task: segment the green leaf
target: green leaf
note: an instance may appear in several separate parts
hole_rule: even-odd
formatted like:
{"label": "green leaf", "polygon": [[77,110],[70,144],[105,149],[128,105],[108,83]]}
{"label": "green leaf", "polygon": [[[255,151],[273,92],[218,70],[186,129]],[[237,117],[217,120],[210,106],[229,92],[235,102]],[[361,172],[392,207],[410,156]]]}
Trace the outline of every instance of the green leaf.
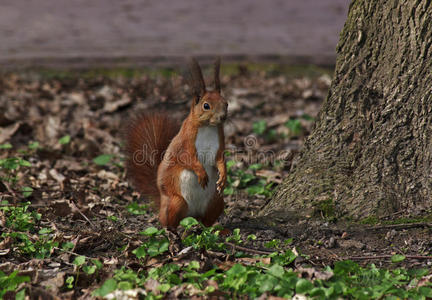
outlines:
{"label": "green leaf", "polygon": [[284,268],[276,263],[269,268],[267,272],[272,275],[276,277],[281,278],[285,272]]}
{"label": "green leaf", "polygon": [[13,146],[9,143],[4,143],[6,144],[0,144],[0,149],[11,149],[12,147]]}
{"label": "green leaf", "polygon": [[307,114],[303,114],[301,117],[305,120],[310,121],[314,121],[315,119],[311,116]]}
{"label": "green leaf", "polygon": [[402,261],[405,260],[406,257],[405,256],[400,254],[396,254],[397,255],[393,255],[391,258],[391,260],[393,263],[397,263]]}
{"label": "green leaf", "polygon": [[230,275],[236,275],[246,272],[246,268],[240,264],[235,264],[232,268],[227,271],[227,274]]}
{"label": "green leaf", "polygon": [[30,142],[28,146],[29,149],[34,150],[39,148],[40,147],[39,142],[35,141],[36,142]]}
{"label": "green leaf", "polygon": [[135,202],[133,202],[126,206],[127,211],[132,214],[136,215],[140,215],[147,214],[147,210],[148,206],[144,204],[141,205]]}
{"label": "green leaf", "polygon": [[74,248],[74,244],[71,242],[66,242],[62,244],[62,249],[66,250],[70,250]]}
{"label": "green leaf", "polygon": [[92,265],[94,266],[85,266],[84,265],[83,270],[85,273],[90,275],[95,273],[96,269],[96,266]]}
{"label": "green leaf", "polygon": [[103,265],[100,261],[96,259],[93,259],[91,260],[94,265],[95,265],[97,269],[101,269],[103,266]]}
{"label": "green leaf", "polygon": [[0,166],[5,169],[8,170],[13,170],[17,169],[19,165],[18,163],[18,159],[16,158],[7,158],[5,159],[0,159]]}
{"label": "green leaf", "polygon": [[257,164],[253,164],[249,166],[249,169],[252,170],[260,170],[262,168],[262,164],[256,163]]}
{"label": "green leaf", "polygon": [[103,166],[104,165],[108,164],[111,160],[113,156],[114,155],[106,154],[102,154],[93,159],[93,161],[95,164]]}
{"label": "green leaf", "polygon": [[27,197],[31,196],[31,195],[33,191],[34,190],[30,187],[25,186],[21,188],[21,190],[23,197],[27,198]]}
{"label": "green leaf", "polygon": [[224,195],[233,195],[234,193],[234,188],[232,187],[226,187],[224,190]]}
{"label": "green leaf", "polygon": [[64,145],[69,143],[71,139],[72,138],[68,135],[66,135],[59,139],[59,144]]}
{"label": "green leaf", "polygon": [[104,297],[117,289],[117,283],[115,279],[111,278],[111,279],[106,280],[101,287],[93,292],[93,295],[96,296]]}
{"label": "green leaf", "polygon": [[291,134],[295,136],[300,134],[302,132],[303,128],[300,121],[297,119],[293,119],[295,120],[288,120],[285,124],[286,127],[290,129]]}
{"label": "green leaf", "polygon": [[254,133],[258,135],[263,135],[267,128],[267,124],[265,120],[260,120],[260,121],[253,123],[253,127],[252,128]]}
{"label": "green leaf", "polygon": [[44,235],[48,234],[52,232],[52,229],[48,228],[41,228],[38,232],[38,234],[43,235]]}
{"label": "green leaf", "polygon": [[26,289],[22,289],[22,290],[17,293],[16,292],[15,299],[16,300],[25,300],[26,293]]}
{"label": "green leaf", "polygon": [[68,276],[65,282],[67,287],[67,288],[72,289],[73,287],[74,277],[72,276]]}
{"label": "green leaf", "polygon": [[168,292],[171,287],[170,284],[165,284],[167,283],[163,284],[162,284],[158,286],[158,289],[163,293],[164,293]]}
{"label": "green leaf", "polygon": [[189,268],[192,269],[199,269],[200,267],[200,265],[198,261],[191,261],[189,264]]}
{"label": "green leaf", "polygon": [[74,259],[73,264],[74,264],[78,266],[80,266],[84,264],[86,260],[85,256],[78,256]]}
{"label": "green leaf", "polygon": [[227,169],[229,169],[235,165],[236,163],[236,161],[234,160],[230,160],[226,162]]}
{"label": "green leaf", "polygon": [[194,218],[192,217],[188,217],[184,219],[180,222],[180,225],[186,229],[190,229],[192,226],[197,225],[199,224],[197,220]]}
{"label": "green leaf", "polygon": [[143,258],[147,255],[146,247],[147,249],[146,245],[143,245],[133,250],[132,253],[136,255],[138,259]]}
{"label": "green leaf", "polygon": [[148,227],[150,228],[146,228],[143,232],[140,233],[147,236],[151,236],[154,235],[160,231],[155,227]]}
{"label": "green leaf", "polygon": [[278,283],[278,279],[274,277],[270,276],[263,276],[261,277],[262,281],[260,282],[259,291],[261,292],[272,291],[277,284]]}
{"label": "green leaf", "polygon": [[296,293],[301,294],[305,294],[313,289],[313,284],[308,280],[302,278],[298,280],[296,284]]}
{"label": "green leaf", "polygon": [[256,235],[252,234],[250,234],[247,236],[247,240],[256,240],[257,239]]}
{"label": "green leaf", "polygon": [[21,166],[30,167],[32,166],[30,162],[26,160],[23,159],[19,159],[19,165]]}
{"label": "green leaf", "polygon": [[257,185],[253,185],[255,186],[248,187],[247,190],[248,194],[251,195],[262,194],[264,191],[264,187]]}
{"label": "green leaf", "polygon": [[115,222],[119,221],[118,220],[118,217],[117,217],[113,215],[112,216],[108,216],[108,220]]}
{"label": "green leaf", "polygon": [[425,297],[428,298],[432,298],[432,288],[423,286],[419,288],[419,293]]}
{"label": "green leaf", "polygon": [[117,284],[117,288],[120,290],[128,290],[133,289],[133,287],[132,283],[131,283],[127,281],[122,281]]}

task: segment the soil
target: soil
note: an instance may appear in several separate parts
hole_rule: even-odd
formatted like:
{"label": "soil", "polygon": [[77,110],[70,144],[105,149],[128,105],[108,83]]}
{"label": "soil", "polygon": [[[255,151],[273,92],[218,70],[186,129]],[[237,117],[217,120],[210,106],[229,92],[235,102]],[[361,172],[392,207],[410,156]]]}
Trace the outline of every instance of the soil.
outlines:
{"label": "soil", "polygon": [[[30,161],[33,167],[20,169],[16,185],[0,184],[0,199],[14,203],[31,201],[30,209],[42,214],[41,224],[54,230],[57,242],[74,242],[73,253],[102,259],[111,264],[112,270],[120,266],[136,264],[130,252],[141,244],[139,232],[150,226],[159,226],[156,215],[152,212],[142,215],[128,213],[127,206],[134,202],[151,204],[139,196],[127,182],[122,164],[122,131],[131,115],[141,110],[161,110],[180,119],[187,114],[189,103],[189,92],[182,77],[171,71],[159,70],[153,73],[136,71],[132,74],[110,71],[96,73],[86,72],[76,74],[26,73],[4,74],[0,79],[0,144],[11,143],[14,149],[0,151],[0,158],[20,156]],[[256,162],[263,166],[260,170],[248,172],[276,186],[289,171],[296,155],[313,126],[311,119],[316,116],[329,87],[331,70],[316,70],[293,75],[292,70],[283,66],[258,68],[246,65],[237,65],[223,70],[222,83],[223,92],[229,101],[229,120],[225,129],[227,145],[236,161],[235,170],[245,169]],[[431,266],[432,260],[422,257],[432,254],[431,225],[430,220],[400,212],[387,218],[364,220],[372,224],[353,223],[331,215],[331,210],[320,208],[308,219],[299,219],[294,216],[255,217],[269,199],[265,196],[248,194],[246,189],[238,188],[233,195],[226,196],[226,210],[219,222],[228,229],[240,228],[243,238],[255,233],[257,239],[242,245],[251,249],[269,251],[263,244],[276,239],[293,241],[280,247],[294,249],[304,256],[295,263],[319,266],[330,265],[335,261],[350,258],[365,264],[372,262],[379,266],[391,266],[390,255],[403,254],[409,258],[403,263],[409,266]],[[33,273],[33,288],[40,288],[43,281],[54,278],[59,270],[65,274],[73,273],[73,265],[64,261],[73,260],[74,255],[68,254],[42,260],[25,260],[3,243],[0,258],[0,269],[4,271],[15,269],[28,270],[32,266],[39,270],[38,277]],[[82,280],[75,291],[65,293],[62,297],[84,296],[99,283]],[[98,165],[92,159],[103,154],[113,155],[109,163]],[[34,190],[30,197],[24,198],[19,191],[21,186],[31,186]],[[293,130],[285,125],[291,121],[300,121],[300,130]],[[38,150],[28,150],[27,145],[32,141],[39,141]],[[266,120],[266,128],[262,132],[254,124]],[[70,142],[61,145],[58,139],[70,135]],[[283,165],[277,164],[275,158],[282,154]],[[272,153],[270,162],[261,153]],[[119,257],[118,250],[121,246],[125,249]],[[108,269],[102,278],[111,274]],[[24,153],[18,149],[27,149]],[[379,259],[372,258],[385,255]]]}

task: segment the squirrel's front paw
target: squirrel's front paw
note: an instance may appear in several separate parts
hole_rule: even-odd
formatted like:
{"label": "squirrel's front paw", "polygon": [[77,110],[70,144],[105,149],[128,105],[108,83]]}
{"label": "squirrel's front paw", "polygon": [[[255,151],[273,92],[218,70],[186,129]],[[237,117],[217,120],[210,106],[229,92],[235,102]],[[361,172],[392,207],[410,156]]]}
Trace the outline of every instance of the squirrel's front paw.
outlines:
{"label": "squirrel's front paw", "polygon": [[198,181],[200,185],[201,185],[203,189],[206,188],[209,179],[207,174],[204,170],[204,172],[198,175]]}
{"label": "squirrel's front paw", "polygon": [[226,176],[219,176],[219,178],[216,184],[217,189],[218,193],[221,193],[223,190],[225,186],[226,180]]}

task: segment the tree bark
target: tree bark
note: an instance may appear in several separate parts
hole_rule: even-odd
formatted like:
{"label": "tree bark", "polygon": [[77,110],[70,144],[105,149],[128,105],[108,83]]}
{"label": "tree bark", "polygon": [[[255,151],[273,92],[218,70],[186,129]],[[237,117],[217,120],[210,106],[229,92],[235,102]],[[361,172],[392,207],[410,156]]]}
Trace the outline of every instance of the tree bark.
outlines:
{"label": "tree bark", "polygon": [[274,197],[262,212],[263,216],[273,212],[319,213],[331,216],[348,216],[357,218],[385,215],[396,211],[419,212],[432,209],[432,6],[430,0],[403,1],[393,0],[354,0],[351,4],[346,22],[337,47],[337,60],[334,78],[330,90],[317,119],[314,130],[309,137],[290,174],[278,189]]}

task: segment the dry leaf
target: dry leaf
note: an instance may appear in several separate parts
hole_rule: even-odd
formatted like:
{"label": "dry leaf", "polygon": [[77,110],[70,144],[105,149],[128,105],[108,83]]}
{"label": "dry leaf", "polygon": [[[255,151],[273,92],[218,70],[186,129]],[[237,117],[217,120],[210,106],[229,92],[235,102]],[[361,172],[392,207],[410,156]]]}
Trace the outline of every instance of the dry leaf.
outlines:
{"label": "dry leaf", "polygon": [[18,122],[14,124],[6,127],[0,127],[0,144],[1,144],[8,140],[13,136],[20,126],[20,124],[22,123]]}

